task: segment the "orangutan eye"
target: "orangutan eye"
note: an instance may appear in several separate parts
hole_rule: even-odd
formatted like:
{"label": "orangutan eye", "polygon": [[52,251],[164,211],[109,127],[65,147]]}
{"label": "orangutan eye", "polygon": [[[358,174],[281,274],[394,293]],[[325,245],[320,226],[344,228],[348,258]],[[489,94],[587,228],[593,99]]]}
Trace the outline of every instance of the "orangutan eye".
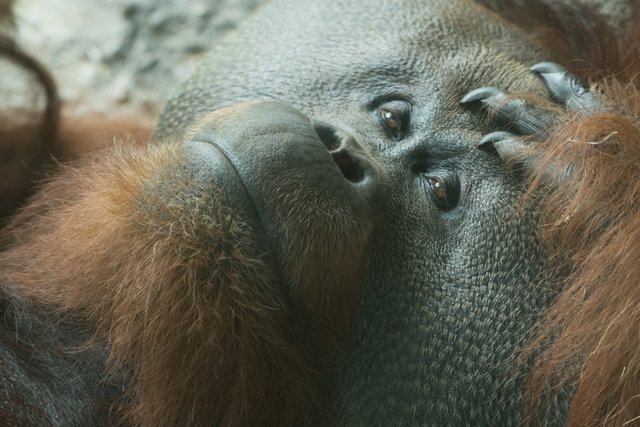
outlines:
{"label": "orangutan eye", "polygon": [[459,181],[457,175],[453,174],[435,174],[433,175],[427,175],[426,178],[428,188],[435,202],[441,209],[446,210],[453,208],[457,205],[459,197]]}
{"label": "orangutan eye", "polygon": [[381,106],[378,110],[378,117],[383,127],[388,134],[395,139],[401,139],[408,130],[410,111],[410,107],[408,103],[403,101],[392,101]]}
{"label": "orangutan eye", "polygon": [[403,123],[402,120],[401,113],[393,109],[385,107],[380,110],[380,115],[383,122],[386,128],[390,131],[395,133],[401,131]]}

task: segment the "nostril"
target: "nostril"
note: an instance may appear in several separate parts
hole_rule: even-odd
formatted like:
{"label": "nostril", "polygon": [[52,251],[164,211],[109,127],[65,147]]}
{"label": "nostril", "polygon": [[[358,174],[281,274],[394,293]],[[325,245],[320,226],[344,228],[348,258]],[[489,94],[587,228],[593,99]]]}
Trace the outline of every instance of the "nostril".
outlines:
{"label": "nostril", "polygon": [[342,150],[331,153],[336,164],[339,168],[345,178],[350,181],[355,183],[359,182],[363,180],[365,176],[364,172],[358,161],[351,156],[349,154],[346,150]]}
{"label": "nostril", "polygon": [[340,148],[341,144],[341,139],[336,133],[336,129],[329,125],[322,123],[314,123],[313,127],[315,131],[327,149],[331,152]]}
{"label": "nostril", "polygon": [[330,125],[320,122],[314,122],[313,125],[315,131],[333,158],[334,161],[340,170],[343,176],[349,181],[355,183],[361,182],[365,177],[365,171],[357,158],[352,155],[351,150],[356,141],[348,134]]}

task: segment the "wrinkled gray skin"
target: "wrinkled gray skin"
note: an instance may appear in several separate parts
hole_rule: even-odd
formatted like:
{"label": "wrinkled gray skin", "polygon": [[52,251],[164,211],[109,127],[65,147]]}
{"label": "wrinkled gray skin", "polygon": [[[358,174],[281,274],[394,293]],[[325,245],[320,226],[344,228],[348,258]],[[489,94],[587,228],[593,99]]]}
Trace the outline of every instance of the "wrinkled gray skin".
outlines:
{"label": "wrinkled gray skin", "polygon": [[[519,214],[513,207],[523,188],[520,178],[508,174],[495,153],[475,147],[487,127],[476,112],[459,104],[460,97],[479,85],[546,94],[541,81],[528,70],[531,65],[545,59],[544,52],[522,34],[472,2],[464,0],[361,0],[357,1],[277,0],[263,7],[228,38],[214,48],[208,58],[168,104],[157,129],[157,137],[180,137],[206,112],[244,100],[280,100],[300,110],[315,123],[324,123],[354,138],[356,144],[344,149],[365,153],[365,180],[350,183],[366,202],[375,227],[355,329],[334,378],[329,408],[318,424],[330,426],[411,425],[514,425],[518,423],[521,379],[511,370],[514,357],[528,337],[534,321],[551,296],[538,282],[546,264],[537,243],[533,213]],[[401,139],[391,137],[382,127],[378,109],[389,102],[411,111],[409,129]],[[434,175],[460,180],[460,196],[455,206],[445,210],[437,204],[427,178]],[[230,158],[252,157],[278,143],[275,133],[269,142],[229,147],[246,153],[229,154]],[[236,163],[242,180],[270,183],[269,167],[263,177]],[[300,158],[312,181],[317,170]]]}

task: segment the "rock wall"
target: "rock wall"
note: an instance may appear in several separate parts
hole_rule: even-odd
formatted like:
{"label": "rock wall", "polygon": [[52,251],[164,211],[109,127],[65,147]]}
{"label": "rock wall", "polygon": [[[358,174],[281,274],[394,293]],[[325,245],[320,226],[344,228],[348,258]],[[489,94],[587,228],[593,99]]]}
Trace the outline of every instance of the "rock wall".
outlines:
{"label": "rock wall", "polygon": [[14,12],[18,39],[22,45],[49,66],[60,86],[62,98],[77,112],[118,112],[124,114],[134,111],[156,114],[176,84],[187,77],[211,45],[265,0],[16,0]]}

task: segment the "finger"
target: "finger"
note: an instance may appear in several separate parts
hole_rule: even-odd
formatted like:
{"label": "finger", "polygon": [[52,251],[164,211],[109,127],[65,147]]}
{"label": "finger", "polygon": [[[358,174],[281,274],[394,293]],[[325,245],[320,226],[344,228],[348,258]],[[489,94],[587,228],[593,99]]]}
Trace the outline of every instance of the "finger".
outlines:
{"label": "finger", "polygon": [[531,67],[531,70],[537,73],[543,80],[548,89],[551,99],[556,102],[565,106],[572,111],[582,110],[593,111],[597,110],[599,104],[597,100],[584,84],[574,75],[558,64],[551,62],[541,62]]}
{"label": "finger", "polygon": [[551,113],[541,109],[537,109],[530,105],[521,99],[510,99],[508,93],[499,89],[491,87],[483,87],[472,90],[461,99],[462,104],[480,101],[484,108],[488,109],[494,116],[494,120],[497,125],[502,126],[520,135],[544,135],[547,131],[554,123],[554,119]]}

